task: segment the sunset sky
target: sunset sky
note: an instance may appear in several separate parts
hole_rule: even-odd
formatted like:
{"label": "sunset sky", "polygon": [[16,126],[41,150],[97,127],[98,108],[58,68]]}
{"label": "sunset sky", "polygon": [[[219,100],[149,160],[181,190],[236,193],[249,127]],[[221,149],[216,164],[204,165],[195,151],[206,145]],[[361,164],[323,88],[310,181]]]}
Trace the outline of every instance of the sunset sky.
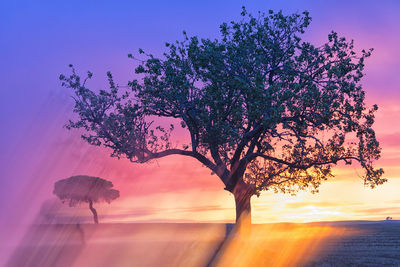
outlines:
{"label": "sunset sky", "polygon": [[180,222],[233,222],[235,217],[233,198],[216,176],[193,159],[176,156],[162,159],[152,163],[139,165],[109,157],[109,149],[90,146],[81,140],[79,131],[68,131],[62,126],[73,116],[71,92],[61,86],[58,78],[61,73],[68,73],[68,64],[72,63],[81,74],[89,70],[95,74],[89,85],[95,90],[106,87],[106,72],[111,71],[120,85],[125,85],[134,75],[135,62],[127,58],[128,53],[137,53],[139,47],[156,55],[163,54],[164,43],[182,39],[182,32],[208,38],[218,38],[219,24],[239,18],[242,4],[251,12],[282,9],[285,14],[309,10],[312,22],[304,38],[318,45],[326,42],[328,33],[333,30],[350,39],[354,39],[357,50],[374,48],[373,56],[366,62],[366,75],[363,80],[367,105],[378,104],[375,129],[382,148],[382,157],[375,165],[384,168],[388,183],[375,189],[364,187],[361,177],[362,172],[357,165],[345,168],[339,166],[335,168],[336,177],[322,185],[318,194],[299,192],[297,196],[275,194],[269,191],[252,199],[254,223],[282,222],[301,222],[331,220],[381,220],[388,216],[400,220],[400,1],[217,1],[40,1],[1,1],[0,6],[0,126],[0,220],[3,225],[34,222],[47,209],[56,209],[63,214],[72,214],[90,220],[90,213],[88,207],[69,208],[58,203],[52,194],[54,181],[79,174],[102,177],[113,182],[122,196],[110,204],[97,205],[101,222],[157,221]]}

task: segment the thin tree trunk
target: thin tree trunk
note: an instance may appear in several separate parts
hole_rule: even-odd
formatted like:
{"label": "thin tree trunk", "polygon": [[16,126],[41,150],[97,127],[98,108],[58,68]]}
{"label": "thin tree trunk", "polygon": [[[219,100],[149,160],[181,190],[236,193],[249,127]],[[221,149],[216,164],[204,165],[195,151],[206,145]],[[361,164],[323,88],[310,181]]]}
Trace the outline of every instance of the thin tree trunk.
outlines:
{"label": "thin tree trunk", "polygon": [[89,200],[89,207],[92,213],[93,213],[94,219],[94,223],[97,224],[98,224],[98,217],[97,212],[95,208],[93,208],[93,204],[92,200]]}

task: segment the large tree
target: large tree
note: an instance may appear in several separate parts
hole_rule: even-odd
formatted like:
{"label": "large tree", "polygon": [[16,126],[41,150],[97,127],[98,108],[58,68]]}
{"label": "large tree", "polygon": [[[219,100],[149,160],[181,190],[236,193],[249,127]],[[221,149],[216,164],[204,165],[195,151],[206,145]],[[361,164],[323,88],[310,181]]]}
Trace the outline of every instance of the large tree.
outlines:
{"label": "large tree", "polygon": [[[363,73],[365,59],[370,56],[372,50],[356,52],[351,42],[331,31],[326,43],[318,46],[302,40],[301,36],[311,21],[308,12],[286,16],[282,12],[252,15],[243,8],[241,21],[224,23],[220,27],[221,39],[200,39],[196,36],[190,37],[184,32],[184,40],[165,44],[167,50],[160,58],[139,49],[139,56],[127,55],[139,62],[135,71],[140,79],[134,79],[124,89],[115,84],[112,75],[108,73],[110,89],[96,92],[87,88],[87,80],[93,76],[89,71],[86,79],[81,79],[72,66],[72,75],[60,76],[63,85],[74,90],[75,112],[79,119],[68,122],[67,129],[78,128],[84,130],[83,138],[91,144],[110,148],[114,157],[127,157],[131,162],[142,163],[170,155],[180,155],[195,158],[220,178],[226,189],[234,195],[236,206],[236,220],[243,218],[250,222],[250,198],[265,189],[292,193],[309,187],[316,191],[321,182],[332,176],[331,167],[341,162],[348,164],[358,162],[365,171],[363,178],[365,184],[373,187],[384,182],[383,170],[373,168],[373,161],[380,157],[380,148],[372,127],[377,106],[367,108],[364,101],[365,93],[360,83]],[[170,138],[177,125],[187,130],[189,137],[187,143],[181,146],[175,145]],[[160,118],[171,121],[171,127],[161,127]]]}

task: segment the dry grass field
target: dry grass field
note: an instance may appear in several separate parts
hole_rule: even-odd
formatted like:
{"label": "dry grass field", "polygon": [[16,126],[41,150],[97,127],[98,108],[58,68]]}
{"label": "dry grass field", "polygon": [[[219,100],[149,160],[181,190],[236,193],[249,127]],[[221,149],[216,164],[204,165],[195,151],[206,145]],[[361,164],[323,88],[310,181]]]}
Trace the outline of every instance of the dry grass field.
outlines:
{"label": "dry grass field", "polygon": [[42,267],[67,266],[186,266],[325,266],[400,266],[400,221],[388,221],[376,222],[361,221],[357,222],[341,222],[298,224],[272,224],[254,225],[249,232],[240,234],[232,230],[233,224],[176,224],[172,223],[158,224],[132,223],[128,224],[72,225],[37,225],[31,227],[9,259],[6,266],[38,266]]}

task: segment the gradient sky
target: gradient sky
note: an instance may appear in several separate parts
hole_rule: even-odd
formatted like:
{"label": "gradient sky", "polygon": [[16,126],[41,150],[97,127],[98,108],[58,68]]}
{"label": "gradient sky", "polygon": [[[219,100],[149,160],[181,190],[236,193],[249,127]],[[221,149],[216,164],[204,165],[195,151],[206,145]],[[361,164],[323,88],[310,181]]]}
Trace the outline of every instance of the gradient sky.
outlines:
{"label": "gradient sky", "polygon": [[[234,197],[223,189],[222,182],[194,160],[177,156],[161,159],[151,164],[137,165],[110,158],[108,149],[92,147],[80,140],[78,133],[61,128],[70,117],[73,103],[68,90],[61,87],[58,78],[61,73],[68,73],[67,65],[71,63],[82,73],[91,70],[95,75],[90,84],[95,90],[106,86],[106,71],[112,71],[118,83],[123,86],[133,75],[135,63],[127,57],[127,53],[136,53],[139,47],[157,55],[162,54],[164,43],[182,39],[182,30],[186,30],[188,34],[211,38],[218,37],[218,26],[223,22],[238,18],[243,4],[252,12],[282,9],[286,14],[308,10],[313,20],[304,38],[318,45],[326,41],[328,33],[332,30],[355,41],[356,49],[374,47],[374,54],[366,63],[366,75],[363,83],[369,105],[376,103],[380,108],[377,114],[376,132],[383,149],[382,158],[376,165],[384,168],[389,182],[373,190],[364,187],[360,178],[361,170],[356,166],[335,168],[336,178],[322,185],[319,194],[300,192],[296,197],[266,192],[259,198],[253,197],[253,219],[255,223],[286,221],[296,222],[330,220],[384,219],[387,215],[400,220],[400,1],[216,1],[157,1],[8,1],[0,2],[0,193],[0,220],[2,224],[29,223],[53,201],[53,182],[74,175],[83,174],[101,177],[112,181],[122,196],[110,205],[98,205],[100,221],[234,221]],[[67,210],[89,219],[90,213],[86,207]],[[64,212],[68,207],[60,207]]]}

